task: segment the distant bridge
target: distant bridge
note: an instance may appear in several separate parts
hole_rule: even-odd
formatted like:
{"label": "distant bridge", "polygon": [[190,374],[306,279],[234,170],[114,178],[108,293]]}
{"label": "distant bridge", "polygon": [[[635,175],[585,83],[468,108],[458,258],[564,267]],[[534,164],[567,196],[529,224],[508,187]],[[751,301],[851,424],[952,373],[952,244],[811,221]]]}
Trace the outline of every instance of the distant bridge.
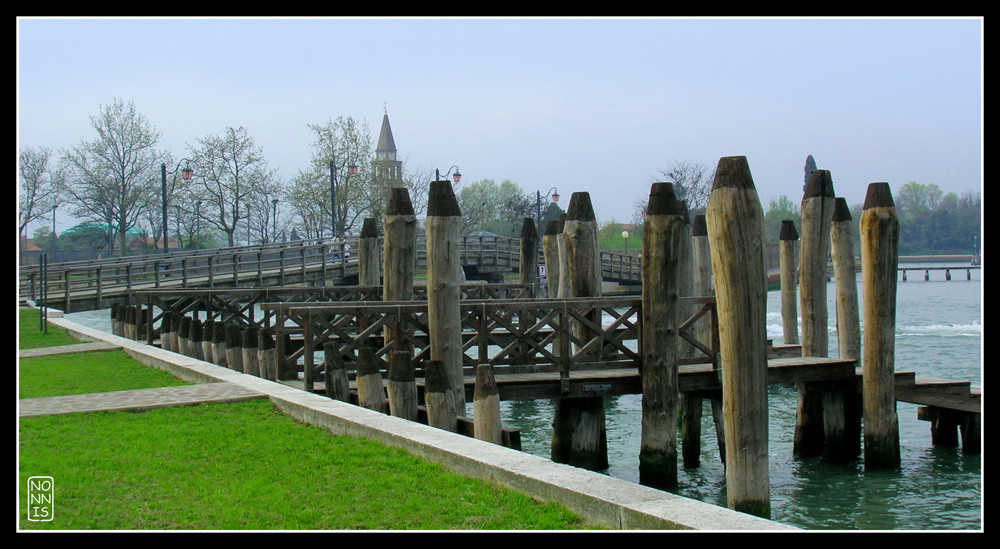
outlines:
{"label": "distant bridge", "polygon": [[[340,253],[341,243],[330,239],[321,239],[252,246],[180,251],[149,255],[25,266],[19,269],[19,299],[21,303],[42,302],[66,312],[74,312],[105,308],[131,291],[144,289],[255,288],[295,285],[321,286],[358,284],[358,263],[356,254],[346,257]],[[520,264],[520,239],[496,236],[461,236],[460,260],[469,278],[493,281],[503,280],[504,274],[518,271]],[[629,284],[640,284],[641,270],[638,256],[613,252],[601,252],[602,274],[605,281]],[[418,237],[416,259],[419,273],[426,261],[423,236]],[[358,249],[357,238],[347,240],[354,250]],[[539,265],[544,264],[544,259],[539,252]]]}

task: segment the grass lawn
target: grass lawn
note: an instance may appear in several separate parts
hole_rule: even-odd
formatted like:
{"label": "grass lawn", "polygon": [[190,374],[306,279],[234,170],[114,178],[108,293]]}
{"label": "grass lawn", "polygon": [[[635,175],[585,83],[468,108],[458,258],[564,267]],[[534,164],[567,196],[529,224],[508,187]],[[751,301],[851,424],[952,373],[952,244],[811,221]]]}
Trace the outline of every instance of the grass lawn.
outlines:
{"label": "grass lawn", "polygon": [[[538,502],[525,495],[452,473],[441,466],[380,443],[339,435],[293,420],[267,400],[158,409],[141,412],[104,412],[19,418],[19,530],[570,530],[593,529],[561,505]],[[120,351],[99,351],[18,360],[21,397],[108,391],[186,383],[165,373],[139,364]],[[52,477],[54,485],[53,521],[27,521],[27,480],[34,475]],[[22,317],[20,343],[38,322],[37,310],[33,320]],[[51,325],[45,343],[62,341]]]}
{"label": "grass lawn", "polygon": [[47,329],[44,333],[40,325],[40,314],[38,309],[18,309],[19,334],[18,343],[20,349],[30,349],[59,346],[82,343],[73,337],[66,331],[48,322]]}
{"label": "grass lawn", "polygon": [[34,398],[74,394],[81,394],[183,385],[190,384],[164,371],[147,367],[137,362],[120,350],[111,350],[24,358],[19,361],[19,382],[20,398]]}
{"label": "grass lawn", "polygon": [[23,490],[19,504],[21,529],[100,530],[545,530],[579,529],[588,527],[561,505],[539,503],[523,495],[449,472],[441,466],[375,442],[331,434],[319,428],[294,421],[265,399],[240,403],[159,409],[139,413],[113,412],[21,418],[20,426],[20,481],[23,488],[30,476],[52,476],[55,487],[54,521],[28,522]]}

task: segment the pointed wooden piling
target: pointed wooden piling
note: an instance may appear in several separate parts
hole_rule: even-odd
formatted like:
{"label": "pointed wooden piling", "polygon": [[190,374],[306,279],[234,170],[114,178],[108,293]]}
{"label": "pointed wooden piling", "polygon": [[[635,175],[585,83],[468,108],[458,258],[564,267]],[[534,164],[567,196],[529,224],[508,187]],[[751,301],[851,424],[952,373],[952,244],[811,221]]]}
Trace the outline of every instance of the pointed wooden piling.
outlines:
{"label": "pointed wooden piling", "polygon": [[544,235],[542,237],[542,247],[544,260],[546,268],[546,297],[554,298],[558,296],[560,277],[559,246],[559,224],[558,220],[551,220],[547,222]]}
{"label": "pointed wooden piling", "polygon": [[[554,411],[552,446],[552,460],[594,470],[604,470],[608,465],[604,401],[603,396],[558,398]],[[596,219],[589,194],[585,192],[574,192],[571,198],[561,236],[566,258],[566,270],[561,269],[561,278],[566,280],[567,297],[597,297],[601,295],[601,278]],[[589,339],[588,330],[579,325],[562,328],[573,330],[581,340]],[[601,321],[598,312],[589,321],[599,325]]]}
{"label": "pointed wooden piling", "polygon": [[[828,259],[830,250],[830,229],[836,199],[829,170],[815,170],[810,175],[804,191],[801,209],[801,230],[799,271],[800,287],[800,303],[802,322],[801,349],[802,356],[828,357],[829,314],[827,304]],[[822,455],[825,447],[823,418],[822,391],[814,387],[801,383],[797,385],[798,401],[793,447],[796,457],[805,458]]]}
{"label": "pointed wooden piling", "polygon": [[381,262],[379,238],[375,218],[365,218],[360,232],[358,245],[359,277],[358,284],[362,286],[377,286],[381,284]]}
{"label": "pointed wooden piling", "polygon": [[898,257],[899,223],[888,183],[879,182],[869,184],[860,223],[864,328],[863,341],[864,456],[866,469],[886,469],[900,467],[900,455],[898,421],[896,410],[894,368],[896,302]]}
{"label": "pointed wooden piling", "polygon": [[781,303],[781,310],[784,344],[793,345],[799,343],[798,326],[797,263],[798,257],[799,237],[793,220],[782,220],[779,236],[779,252]]}
{"label": "pointed wooden piling", "polygon": [[726,450],[726,480],[728,506],[735,510],[767,518],[770,514],[768,459],[768,402],[766,340],[766,274],[763,256],[763,214],[746,158],[742,157],[723,157],[718,164],[706,212],[706,225],[711,242],[712,270],[715,281],[719,323]]}
{"label": "pointed wooden piling", "polygon": [[639,480],[641,484],[662,489],[671,489],[677,486],[679,393],[678,373],[679,355],[679,295],[682,255],[686,246],[684,240],[690,238],[687,210],[675,194],[672,183],[654,183],[651,188],[643,230],[642,247],[642,388],[641,440],[639,456]]}
{"label": "pointed wooden piling", "polygon": [[[831,224],[831,252],[836,292],[835,305],[838,347],[838,357],[860,360],[861,346],[857,272],[853,247],[853,221],[845,198],[837,197]],[[828,461],[845,462],[857,458],[860,453],[862,400],[858,394],[856,383],[854,379],[834,384],[823,394],[825,450],[824,456]]]}
{"label": "pointed wooden piling", "polygon": [[[416,265],[416,218],[407,188],[392,188],[384,222],[384,235],[383,302],[408,301],[413,299],[413,288]],[[387,343],[392,343],[394,350],[412,352],[412,342],[409,335],[412,330],[405,326],[401,328],[404,333],[397,334],[394,328],[387,326],[383,332]]]}
{"label": "pointed wooden piling", "polygon": [[459,233],[461,222],[461,212],[451,184],[447,181],[432,181],[430,187],[425,225],[427,263],[428,325],[431,359],[441,361],[455,401],[455,413],[462,418],[466,416],[466,407],[463,372],[463,350],[460,302],[460,276]]}

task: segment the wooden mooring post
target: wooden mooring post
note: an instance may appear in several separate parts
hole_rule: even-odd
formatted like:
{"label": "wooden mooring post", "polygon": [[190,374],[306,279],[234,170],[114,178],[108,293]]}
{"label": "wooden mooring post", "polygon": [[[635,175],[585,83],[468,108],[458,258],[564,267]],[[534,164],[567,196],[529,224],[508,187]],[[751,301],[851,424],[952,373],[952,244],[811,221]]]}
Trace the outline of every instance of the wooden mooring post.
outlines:
{"label": "wooden mooring post", "polygon": [[386,386],[389,409],[391,415],[418,422],[419,416],[418,393],[415,378],[415,374],[410,351],[393,351],[390,357],[387,386]]}
{"label": "wooden mooring post", "polygon": [[542,246],[543,256],[546,268],[546,297],[558,297],[560,279],[559,244],[559,224],[558,220],[549,220],[546,225],[544,234],[542,237]]}
{"label": "wooden mooring post", "polygon": [[359,273],[358,284],[362,286],[377,286],[381,284],[381,265],[380,248],[375,218],[365,218],[360,232],[358,246],[358,265]]}
{"label": "wooden mooring post", "polygon": [[734,510],[770,518],[768,456],[768,392],[766,344],[766,274],[763,256],[763,214],[746,158],[742,157],[724,157],[719,160],[705,215],[710,244],[719,321],[726,455],[726,477],[728,506]]}
{"label": "wooden mooring post", "polygon": [[441,360],[450,388],[456,415],[466,417],[463,367],[463,348],[460,306],[460,272],[462,268],[459,252],[459,233],[461,222],[461,212],[451,184],[447,181],[433,181],[430,186],[425,225],[426,238],[428,323],[430,355],[432,360]]}
{"label": "wooden mooring post", "polygon": [[779,255],[782,323],[783,329],[783,343],[793,345],[799,343],[798,327],[797,286],[797,267],[799,238],[793,220],[782,220],[779,236]]}
{"label": "wooden mooring post", "polygon": [[503,444],[499,391],[494,377],[492,365],[485,363],[477,365],[476,370],[473,405],[474,438],[501,445]]}
{"label": "wooden mooring post", "polygon": [[355,380],[358,393],[358,404],[363,407],[384,413],[389,413],[388,402],[378,360],[370,346],[360,347],[358,354],[358,367]]}
{"label": "wooden mooring post", "polygon": [[[682,429],[682,454],[685,467],[697,467],[700,463],[700,420],[703,402],[706,398],[710,400],[720,458],[725,463],[725,448],[724,419],[721,390],[684,393],[681,403],[685,419]],[[691,226],[692,254],[692,296],[714,296],[714,291],[711,264],[710,243],[704,214],[697,214]],[[695,323],[694,332],[698,341],[711,342],[715,341],[711,318],[704,318]]]}
{"label": "wooden mooring post", "polygon": [[[801,208],[801,232],[799,269],[802,328],[801,356],[828,357],[827,265],[830,247],[830,227],[836,199],[829,170],[813,170],[805,187]],[[804,458],[822,455],[824,447],[822,391],[808,384],[800,383],[796,385],[798,396],[793,451],[796,456]]]}
{"label": "wooden mooring post", "polygon": [[[857,286],[857,272],[854,257],[852,219],[846,199],[837,196],[831,224],[831,252],[836,292],[836,320],[839,358],[860,360],[861,338]],[[857,458],[860,453],[861,429],[861,402],[855,379],[842,382],[832,383],[833,387],[823,393],[825,452],[825,459],[832,461],[844,462]]]}
{"label": "wooden mooring post", "polygon": [[[387,302],[413,300],[414,278],[416,266],[416,218],[407,188],[396,187],[391,190],[384,223],[383,300]],[[387,326],[383,331],[387,342],[392,342],[395,350],[412,352],[411,344],[402,349],[402,341],[411,341],[402,334],[396,334],[393,327]]]}
{"label": "wooden mooring post", "polygon": [[[430,359],[427,363],[425,375],[425,385],[424,398],[428,425],[434,427],[453,432],[457,431],[457,412],[455,408],[456,399],[452,394],[452,387],[445,364],[439,359]],[[464,394],[464,383],[462,390]]]}
{"label": "wooden mooring post", "polygon": [[679,409],[678,358],[678,306],[682,258],[685,246],[684,240],[690,238],[687,208],[676,198],[672,183],[654,183],[650,191],[642,241],[642,354],[641,373],[642,389],[641,440],[639,458],[639,480],[641,484],[667,490],[677,487],[677,429]]}
{"label": "wooden mooring post", "polygon": [[[553,461],[594,470],[602,470],[608,467],[604,396],[585,396],[555,399],[551,455]],[[599,259],[599,245],[596,219],[589,194],[585,192],[574,192],[571,198],[561,236],[566,255],[566,270],[561,269],[561,283],[564,278],[569,297],[600,297],[602,284]],[[589,340],[583,334],[587,329],[579,325],[562,328],[575,331],[578,340]],[[599,325],[601,321],[598,313],[588,321]]]}
{"label": "wooden mooring post", "polygon": [[866,469],[897,468],[900,464],[899,430],[896,411],[894,357],[899,225],[890,189],[888,183],[876,182],[868,186],[860,224],[864,326],[863,345],[864,458]]}

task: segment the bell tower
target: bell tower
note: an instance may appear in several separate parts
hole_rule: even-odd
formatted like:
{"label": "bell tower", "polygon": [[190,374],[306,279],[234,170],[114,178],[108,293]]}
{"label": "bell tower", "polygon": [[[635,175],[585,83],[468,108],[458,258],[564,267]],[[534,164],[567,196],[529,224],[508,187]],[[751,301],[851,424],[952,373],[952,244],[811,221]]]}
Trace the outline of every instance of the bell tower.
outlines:
{"label": "bell tower", "polygon": [[397,151],[394,141],[387,113],[386,111],[383,117],[374,160],[372,162],[372,172],[375,183],[386,187],[395,187],[402,186],[402,162],[397,159]]}

